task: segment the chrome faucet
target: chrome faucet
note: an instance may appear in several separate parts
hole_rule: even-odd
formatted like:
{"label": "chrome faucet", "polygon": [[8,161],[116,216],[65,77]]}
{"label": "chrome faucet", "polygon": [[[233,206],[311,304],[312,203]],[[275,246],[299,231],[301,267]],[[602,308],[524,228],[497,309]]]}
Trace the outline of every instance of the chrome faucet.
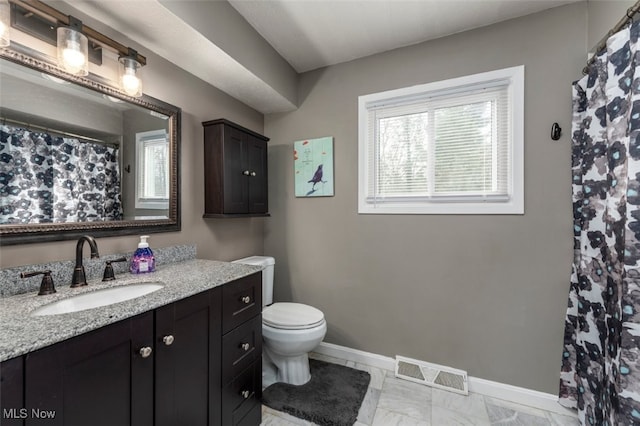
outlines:
{"label": "chrome faucet", "polygon": [[76,248],[76,263],[73,275],[71,286],[72,288],[87,285],[85,271],[83,264],[82,254],[84,242],[86,241],[89,243],[91,251],[91,258],[99,258],[99,254],[96,241],[93,237],[86,235],[85,236],[81,236],[78,240]]}

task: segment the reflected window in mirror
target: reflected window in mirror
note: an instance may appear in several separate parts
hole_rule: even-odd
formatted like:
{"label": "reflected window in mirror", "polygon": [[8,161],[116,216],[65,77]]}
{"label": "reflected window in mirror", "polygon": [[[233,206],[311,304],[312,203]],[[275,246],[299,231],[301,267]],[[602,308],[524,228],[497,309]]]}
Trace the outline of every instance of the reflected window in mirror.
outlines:
{"label": "reflected window in mirror", "polygon": [[169,147],[167,135],[165,129],[160,129],[152,131],[142,132],[136,134],[136,157],[137,161],[136,168],[136,209],[167,210],[169,203]]}

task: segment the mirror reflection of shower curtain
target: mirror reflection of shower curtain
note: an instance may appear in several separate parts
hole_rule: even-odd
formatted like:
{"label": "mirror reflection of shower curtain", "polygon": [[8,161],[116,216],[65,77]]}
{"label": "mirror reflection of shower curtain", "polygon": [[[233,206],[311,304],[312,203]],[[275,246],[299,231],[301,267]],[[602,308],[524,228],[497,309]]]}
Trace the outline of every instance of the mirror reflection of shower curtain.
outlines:
{"label": "mirror reflection of shower curtain", "polygon": [[561,405],[577,409],[580,422],[584,425],[640,425],[640,67],[640,21],[608,38],[606,51],[599,53],[590,73],[573,85],[572,161],[573,210],[574,218],[574,258],[566,317],[559,396]]}
{"label": "mirror reflection of shower curtain", "polygon": [[121,220],[123,215],[121,200],[121,187],[118,159],[118,148],[73,138],[59,137],[42,132],[36,132],[7,125],[0,125],[0,223],[8,224],[86,222]]}

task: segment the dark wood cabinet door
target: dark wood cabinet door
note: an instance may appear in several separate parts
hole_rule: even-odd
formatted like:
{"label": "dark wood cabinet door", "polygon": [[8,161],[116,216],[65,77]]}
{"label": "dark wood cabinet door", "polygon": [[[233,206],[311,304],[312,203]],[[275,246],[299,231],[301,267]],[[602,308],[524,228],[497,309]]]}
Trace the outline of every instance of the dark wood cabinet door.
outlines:
{"label": "dark wood cabinet door", "polygon": [[201,123],[204,127],[204,151],[205,211],[203,217],[207,218],[224,217],[268,216],[267,173],[267,143],[269,139],[250,130],[224,119],[218,119]]}
{"label": "dark wood cabinet door", "polygon": [[220,425],[221,417],[221,409],[220,405],[221,391],[220,359],[221,329],[220,287],[205,292],[174,303],[156,310],[156,341],[155,426],[173,426],[177,425],[204,426]]}
{"label": "dark wood cabinet door", "polygon": [[[25,407],[28,411],[25,425],[104,426],[153,426],[153,313],[149,312],[102,328],[34,352],[25,356]],[[140,356],[140,349],[144,347],[151,348],[152,352],[148,357]]]}
{"label": "dark wood cabinet door", "polygon": [[205,217],[210,214],[221,213],[224,205],[224,163],[220,160],[224,157],[223,148],[223,143],[218,141],[223,141],[223,126],[204,126],[204,185]]}
{"label": "dark wood cabinet door", "polygon": [[246,149],[247,168],[250,172],[248,180],[248,213],[263,213],[268,212],[267,175],[268,175],[267,164],[267,143],[263,140],[248,134]]}
{"label": "dark wood cabinet door", "polygon": [[24,365],[24,357],[19,357],[3,361],[0,365],[0,425],[5,426],[20,426],[24,424],[24,419],[29,413],[25,408],[23,395]]}
{"label": "dark wood cabinet door", "polygon": [[224,146],[223,150],[224,160],[224,213],[231,214],[246,213],[248,208],[248,187],[247,187],[249,172],[248,165],[246,161],[247,143],[247,135],[234,127],[226,126],[224,129]]}

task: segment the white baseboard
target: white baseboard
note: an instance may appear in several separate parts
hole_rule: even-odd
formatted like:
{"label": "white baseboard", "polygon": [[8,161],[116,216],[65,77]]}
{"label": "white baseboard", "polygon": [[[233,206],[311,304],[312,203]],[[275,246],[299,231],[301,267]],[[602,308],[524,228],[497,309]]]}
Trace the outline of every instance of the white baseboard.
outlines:
{"label": "white baseboard", "polygon": [[[559,397],[555,395],[475,377],[468,376],[469,391],[491,397],[567,416],[577,416],[576,412],[561,406],[557,401]],[[313,351],[319,354],[354,362],[360,363],[394,372],[396,359],[334,344],[323,342]]]}
{"label": "white baseboard", "polygon": [[551,394],[511,385],[469,376],[469,391],[491,397],[556,413],[567,416],[577,417],[576,411],[565,408],[558,403],[558,396]]}
{"label": "white baseboard", "polygon": [[319,346],[315,348],[313,352],[332,357],[364,364],[374,367],[392,371],[395,371],[395,359],[388,357],[363,351],[342,346],[324,342],[321,342]]}

